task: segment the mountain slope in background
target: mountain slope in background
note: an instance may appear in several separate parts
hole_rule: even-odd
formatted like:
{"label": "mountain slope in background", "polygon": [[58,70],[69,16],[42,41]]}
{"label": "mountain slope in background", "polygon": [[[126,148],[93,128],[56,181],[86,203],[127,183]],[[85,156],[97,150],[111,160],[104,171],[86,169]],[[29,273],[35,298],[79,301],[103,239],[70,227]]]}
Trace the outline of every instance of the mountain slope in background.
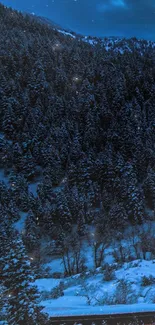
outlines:
{"label": "mountain slope in background", "polygon": [[[88,268],[83,257],[81,242],[84,240],[89,242],[94,255],[94,269],[103,266],[105,250],[113,242],[113,258],[118,264],[142,258],[153,260],[155,256],[154,244],[155,238],[153,227],[146,231],[145,224],[154,223],[155,201],[155,75],[154,57],[155,53],[154,43],[143,40],[110,38],[102,39],[81,36],[50,25],[28,15],[24,15],[0,5],[0,66],[1,70],[0,79],[0,211],[1,223],[8,234],[11,232],[10,227],[14,227],[20,233],[30,259],[37,267],[37,276],[42,276],[43,269],[41,265],[57,255],[63,259],[65,276],[85,272]],[[128,237],[132,243],[132,252],[127,252],[122,243]],[[126,232],[131,226],[131,233]],[[94,236],[92,241],[88,236]],[[2,250],[2,255],[6,252]]]}
{"label": "mountain slope in background", "polygon": [[[33,210],[35,217],[39,216],[39,223],[59,224],[61,217],[69,227],[80,219],[85,223],[91,223],[97,217],[109,220],[120,227],[124,226],[128,221],[136,223],[142,222],[145,218],[147,209],[154,210],[154,69],[154,43],[148,41],[108,39],[102,40],[85,38],[60,30],[60,32],[45,24],[41,24],[33,18],[5,8],[1,6],[1,98],[1,167],[10,178],[10,195],[14,197],[14,203],[17,209]],[[28,183],[34,183],[37,176],[39,180],[37,199],[28,192]],[[35,205],[40,206],[41,212],[35,212]],[[44,212],[45,206],[51,217],[45,216]],[[16,198],[17,193],[21,193],[20,198]],[[21,183],[24,188],[21,192]]]}

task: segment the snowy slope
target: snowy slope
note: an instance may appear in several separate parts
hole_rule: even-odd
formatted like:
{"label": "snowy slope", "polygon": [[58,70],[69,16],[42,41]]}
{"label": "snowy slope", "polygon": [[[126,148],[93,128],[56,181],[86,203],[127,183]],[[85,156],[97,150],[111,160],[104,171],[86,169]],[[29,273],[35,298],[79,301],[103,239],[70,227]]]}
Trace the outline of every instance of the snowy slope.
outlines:
{"label": "snowy slope", "polygon": [[144,41],[143,46],[142,45],[143,40],[133,39],[135,38],[129,39],[124,39],[117,37],[100,38],[87,36],[84,37],[80,35],[77,35],[74,33],[59,29],[57,29],[58,32],[63,34],[64,36],[73,38],[74,39],[85,42],[93,46],[97,45],[98,43],[102,44],[106,51],[111,51],[115,53],[118,53],[123,54],[124,52],[128,52],[132,53],[134,50],[141,49],[141,55],[150,48],[151,48],[155,49],[155,42],[151,41]]}
{"label": "snowy slope", "polygon": [[87,43],[93,46],[97,45],[98,43],[102,44],[106,51],[111,51],[114,53],[118,53],[122,54],[126,51],[131,53],[136,49],[141,49],[141,54],[142,56],[145,51],[147,51],[149,47],[155,49],[155,42],[151,41],[144,41],[143,46],[142,44],[143,40],[138,39],[134,38],[128,39],[117,37],[112,36],[110,37],[105,37],[101,38],[90,36],[84,36],[71,31],[72,30],[65,30],[60,26],[56,24],[52,21],[51,20],[44,17],[35,16],[31,15],[34,19],[36,19],[41,23],[47,24],[52,29],[57,31],[67,37],[69,37],[73,39],[77,39],[78,41],[82,41]]}
{"label": "snowy slope", "polygon": [[[155,276],[155,260],[151,261],[137,260],[137,261],[126,263],[119,269],[115,271],[115,279],[111,281],[104,281],[103,274],[99,271],[94,275],[88,275],[84,278],[79,275],[74,276],[62,279],[37,279],[35,283],[41,293],[43,291],[48,291],[48,292],[62,281],[64,282],[64,296],[60,297],[57,299],[48,299],[40,302],[44,307],[44,311],[53,316],[64,315],[73,315],[109,313],[116,313],[146,311],[155,311],[155,284],[147,286],[143,286],[142,281],[143,276]],[[114,295],[118,285],[123,278],[130,286],[136,298],[135,302],[127,305],[121,304],[123,305],[109,305],[102,302],[102,297],[106,296],[110,298]],[[91,301],[90,305],[88,304],[87,295],[88,294]]]}

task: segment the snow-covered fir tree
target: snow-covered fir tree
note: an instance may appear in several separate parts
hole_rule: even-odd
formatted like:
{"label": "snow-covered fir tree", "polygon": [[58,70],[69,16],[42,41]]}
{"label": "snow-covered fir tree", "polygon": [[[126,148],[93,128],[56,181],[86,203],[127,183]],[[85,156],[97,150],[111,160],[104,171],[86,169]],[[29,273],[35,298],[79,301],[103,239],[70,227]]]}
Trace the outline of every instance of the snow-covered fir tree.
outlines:
{"label": "snow-covered fir tree", "polygon": [[37,220],[35,220],[35,217],[32,211],[29,211],[25,222],[25,226],[24,233],[23,237],[24,243],[28,252],[30,253],[34,250],[36,250],[39,244],[38,242],[39,240],[39,228],[37,228]]}
{"label": "snow-covered fir tree", "polygon": [[0,230],[0,253],[1,275],[1,279],[2,283],[6,289],[5,291],[7,295],[8,301],[7,320],[9,325],[34,325],[39,324],[39,313],[41,308],[38,307],[38,299],[39,297],[36,288],[33,284],[34,280],[34,275],[31,269],[30,262],[26,254],[25,248],[21,239],[19,235],[15,232],[8,226],[7,222],[2,222]]}
{"label": "snow-covered fir tree", "polygon": [[7,291],[5,287],[1,284],[0,285],[0,323],[1,325],[5,325],[9,324],[7,322],[8,309],[9,307],[8,300]]}

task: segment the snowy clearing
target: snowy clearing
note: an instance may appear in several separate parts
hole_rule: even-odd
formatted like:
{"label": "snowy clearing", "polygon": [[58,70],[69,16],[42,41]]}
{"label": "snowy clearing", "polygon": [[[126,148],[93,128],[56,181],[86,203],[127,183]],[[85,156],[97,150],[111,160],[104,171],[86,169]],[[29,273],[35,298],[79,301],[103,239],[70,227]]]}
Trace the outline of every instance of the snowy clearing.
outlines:
{"label": "snowy clearing", "polygon": [[84,305],[84,299],[81,298],[77,299],[71,299],[68,304],[67,306],[63,297],[58,301],[46,301],[41,303],[42,306],[44,306],[44,310],[42,310],[50,316],[71,316],[94,315],[115,314],[131,313],[138,312],[155,311],[155,305],[153,304],[142,304],[128,305],[124,305],[114,306],[116,305],[108,306],[96,307],[92,306],[88,306]]}
{"label": "snowy clearing", "polygon": [[[155,311],[155,288],[155,284],[148,285],[144,286],[142,283],[142,279],[144,275],[147,277],[155,275],[155,260],[151,261],[137,260],[137,261],[126,263],[119,269],[115,271],[115,278],[111,281],[105,281],[103,278],[103,273],[99,272],[93,275],[86,274],[83,278],[81,275],[77,275],[61,279],[37,279],[35,282],[40,293],[46,291],[50,292],[50,290],[59,285],[59,283],[63,281],[64,285],[64,295],[56,299],[49,299],[41,301],[40,304],[44,306],[44,312],[48,313],[51,316],[68,315],[101,314],[133,312],[144,311]],[[122,279],[128,283],[136,299],[135,303],[127,304],[108,305],[102,302],[103,297],[114,297],[118,285]],[[88,303],[87,296],[89,296],[91,301],[90,306]],[[58,271],[58,267],[52,270],[54,271]],[[100,304],[96,303],[100,300]]]}

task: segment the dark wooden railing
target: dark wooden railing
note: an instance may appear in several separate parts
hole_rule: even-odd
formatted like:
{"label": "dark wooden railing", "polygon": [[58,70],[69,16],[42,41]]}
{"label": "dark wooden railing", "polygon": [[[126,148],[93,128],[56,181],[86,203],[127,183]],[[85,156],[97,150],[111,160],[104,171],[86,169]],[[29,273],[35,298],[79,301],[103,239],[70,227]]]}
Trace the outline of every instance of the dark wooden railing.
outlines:
{"label": "dark wooden railing", "polygon": [[155,312],[139,312],[135,313],[131,313],[104,315],[97,315],[77,316],[69,316],[51,317],[49,323],[49,325],[78,325],[155,325]]}

